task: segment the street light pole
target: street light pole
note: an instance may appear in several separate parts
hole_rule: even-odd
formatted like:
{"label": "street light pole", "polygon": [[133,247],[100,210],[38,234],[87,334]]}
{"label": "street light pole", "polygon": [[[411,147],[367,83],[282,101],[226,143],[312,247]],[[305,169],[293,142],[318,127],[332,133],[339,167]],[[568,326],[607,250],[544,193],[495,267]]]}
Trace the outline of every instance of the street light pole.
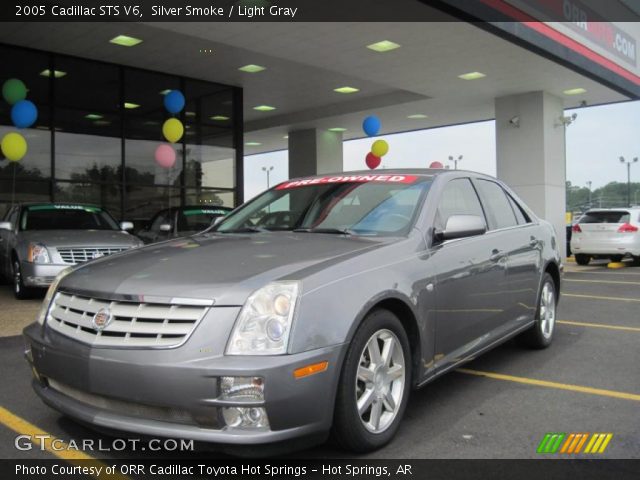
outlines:
{"label": "street light pole", "polygon": [[463,159],[463,155],[460,155],[456,158],[452,157],[454,156],[450,156],[449,155],[448,160],[454,162],[454,169],[458,170],[457,169],[457,163]]}
{"label": "street light pole", "polygon": [[270,172],[273,171],[274,167],[273,166],[265,167],[263,165],[262,169],[265,173],[266,171],[267,183],[267,189],[271,188],[270,187]]}
{"label": "street light pole", "polygon": [[627,206],[631,206],[631,191],[630,172],[631,164],[634,163],[638,162],[638,157],[634,157],[632,161],[626,161],[624,157],[620,155],[619,159],[621,163],[626,164],[627,168]]}
{"label": "street light pole", "polygon": [[587,181],[586,183],[588,187],[589,191],[588,202],[589,209],[591,207],[592,199],[592,181]]}

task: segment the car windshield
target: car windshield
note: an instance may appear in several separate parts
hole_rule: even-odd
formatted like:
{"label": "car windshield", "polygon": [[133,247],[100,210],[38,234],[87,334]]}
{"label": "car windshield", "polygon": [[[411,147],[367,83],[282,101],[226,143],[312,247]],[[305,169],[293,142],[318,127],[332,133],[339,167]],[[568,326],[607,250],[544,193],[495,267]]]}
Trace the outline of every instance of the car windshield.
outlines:
{"label": "car windshield", "polygon": [[107,212],[98,207],[77,205],[34,205],[24,209],[20,222],[20,230],[26,231],[41,230],[119,230],[117,223]]}
{"label": "car windshield", "polygon": [[179,232],[186,231],[201,231],[210,227],[214,219],[226,215],[230,210],[212,207],[213,208],[196,208],[181,210],[178,215],[177,224],[177,229]]}
{"label": "car windshield", "polygon": [[325,233],[371,235],[405,235],[410,229],[419,206],[431,183],[431,177],[412,175],[343,175],[287,181],[260,195],[226,218],[214,229],[219,233],[270,231],[293,231],[311,233]]}

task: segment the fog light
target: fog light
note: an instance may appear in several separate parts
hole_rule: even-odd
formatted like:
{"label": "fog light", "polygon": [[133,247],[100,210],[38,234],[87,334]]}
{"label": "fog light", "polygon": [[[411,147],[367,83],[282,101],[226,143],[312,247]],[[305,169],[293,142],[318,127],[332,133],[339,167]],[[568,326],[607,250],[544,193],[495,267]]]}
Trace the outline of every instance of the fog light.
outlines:
{"label": "fog light", "polygon": [[264,401],[264,381],[262,377],[221,377],[220,382],[220,397],[222,400],[243,401]]}
{"label": "fog light", "polygon": [[227,427],[236,428],[268,428],[269,424],[265,408],[226,407],[222,411],[224,421]]}

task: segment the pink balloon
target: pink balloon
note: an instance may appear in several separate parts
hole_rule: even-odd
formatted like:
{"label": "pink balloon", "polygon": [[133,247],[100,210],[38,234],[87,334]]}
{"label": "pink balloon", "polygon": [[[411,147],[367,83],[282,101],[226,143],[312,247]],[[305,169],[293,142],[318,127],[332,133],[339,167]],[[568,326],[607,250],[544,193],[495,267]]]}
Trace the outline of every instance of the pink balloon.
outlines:
{"label": "pink balloon", "polygon": [[163,168],[167,169],[171,168],[175,165],[176,161],[176,153],[174,149],[171,145],[165,143],[158,146],[155,151],[155,160],[158,165]]}
{"label": "pink balloon", "polygon": [[430,164],[429,168],[437,169],[441,169],[445,167],[443,165],[442,163],[438,161],[435,161]]}

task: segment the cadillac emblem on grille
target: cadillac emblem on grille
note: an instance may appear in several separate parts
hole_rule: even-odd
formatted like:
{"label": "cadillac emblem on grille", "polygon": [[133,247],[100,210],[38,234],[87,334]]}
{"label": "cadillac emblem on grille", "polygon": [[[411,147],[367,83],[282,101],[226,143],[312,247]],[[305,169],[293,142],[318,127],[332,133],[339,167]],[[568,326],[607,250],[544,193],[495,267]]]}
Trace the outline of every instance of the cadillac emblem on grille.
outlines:
{"label": "cadillac emblem on grille", "polygon": [[92,319],[92,327],[97,331],[102,331],[110,324],[113,319],[111,312],[108,308],[102,308],[97,311],[94,315]]}

